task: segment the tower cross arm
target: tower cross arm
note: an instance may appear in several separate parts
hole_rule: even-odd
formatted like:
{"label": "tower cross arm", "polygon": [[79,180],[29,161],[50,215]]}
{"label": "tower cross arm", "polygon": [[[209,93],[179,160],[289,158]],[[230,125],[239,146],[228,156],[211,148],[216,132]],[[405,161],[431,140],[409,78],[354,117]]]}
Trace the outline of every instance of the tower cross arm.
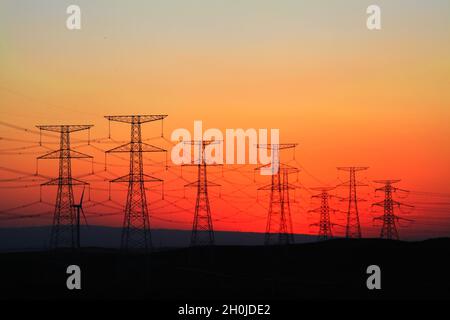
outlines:
{"label": "tower cross arm", "polygon": [[194,145],[205,146],[213,144],[220,144],[224,141],[220,140],[186,140],[188,141],[183,141],[184,144],[191,145],[196,146]]}
{"label": "tower cross arm", "polygon": [[[405,221],[413,222],[414,220],[401,217],[397,215],[392,214],[394,215],[392,215],[393,219],[394,219],[398,221],[400,220]],[[381,215],[373,218],[374,222],[376,220],[384,220],[386,219],[386,215]]]}
{"label": "tower cross arm", "polygon": [[383,207],[384,205],[384,200],[377,202],[372,204],[371,206],[373,207],[374,206],[378,206]]}
{"label": "tower cross arm", "polygon": [[[337,185],[337,187],[346,187],[350,186],[351,182],[352,181],[347,181]],[[368,186],[368,184],[360,181],[355,181],[354,184],[356,186]]]}
{"label": "tower cross arm", "polygon": [[197,181],[193,181],[195,182],[188,183],[183,186],[186,187],[195,187],[202,186],[213,187],[217,187],[221,186],[221,185],[211,181],[206,181],[208,182],[204,183]]}
{"label": "tower cross arm", "polygon": [[126,123],[133,123],[138,124],[155,121],[162,120],[168,116],[164,114],[159,114],[157,115],[115,115],[117,116],[111,115],[105,116],[105,118],[111,121],[121,122]]}
{"label": "tower cross arm", "polygon": [[389,179],[385,180],[373,180],[373,182],[383,184],[393,184],[397,183],[401,181],[400,179]]}
{"label": "tower cross arm", "polygon": [[410,205],[402,202],[397,201],[393,201],[393,204],[398,206],[398,207],[402,206],[404,207],[415,208],[415,206],[414,205]]}
{"label": "tower cross arm", "polygon": [[[296,167],[286,164],[280,162],[279,165],[279,170],[291,174],[300,172],[300,169]],[[268,163],[254,168],[254,171],[257,171],[262,169],[263,168],[269,168],[273,167],[273,165],[272,163]]]}
{"label": "tower cross arm", "polygon": [[351,200],[356,201],[360,201],[364,202],[368,200],[366,199],[357,197],[357,198],[342,197],[340,200],[341,202],[342,200],[342,202]]}
{"label": "tower cross arm", "polygon": [[[402,206],[413,208],[415,207],[412,205],[406,204],[395,200],[391,200],[393,206],[394,205],[395,205],[399,207]],[[383,201],[376,202],[371,205],[373,206],[378,206],[383,207],[385,204],[385,200],[381,200]]]}
{"label": "tower cross arm", "polygon": [[[195,163],[195,161],[192,163],[184,163],[180,165],[183,167],[198,167],[201,163],[201,162],[197,160],[198,163]],[[213,163],[209,164],[205,164],[206,166],[211,167],[219,167],[223,166],[223,164],[217,163]]]}
{"label": "tower cross arm", "polygon": [[89,185],[89,183],[73,178],[55,178],[41,184],[41,186],[64,185]]}

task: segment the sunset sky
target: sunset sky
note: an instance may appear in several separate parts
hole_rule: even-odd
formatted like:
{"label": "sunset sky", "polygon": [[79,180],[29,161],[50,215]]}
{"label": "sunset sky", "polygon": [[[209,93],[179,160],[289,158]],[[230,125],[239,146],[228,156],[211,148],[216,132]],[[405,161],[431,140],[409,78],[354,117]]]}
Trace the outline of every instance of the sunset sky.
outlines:
{"label": "sunset sky", "polygon": [[[282,154],[283,161],[301,167],[295,204],[291,205],[295,232],[315,234],[316,229],[308,226],[320,217],[307,211],[320,205],[311,198],[311,188],[322,184],[337,185],[349,178],[337,166],[370,166],[359,177],[370,185],[361,189],[360,196],[369,200],[361,205],[363,235],[378,236],[380,226],[371,220],[382,212],[370,210],[370,202],[383,200],[374,196],[374,179],[403,179],[397,186],[414,192],[399,201],[416,205],[415,210],[405,209],[404,217],[415,220],[399,230],[402,237],[450,236],[450,2],[446,0],[346,1],[255,0],[235,1],[230,0],[72,1],[1,0],[0,8],[0,122],[31,129],[40,124],[93,124],[91,139],[108,137],[108,121],[102,116],[120,114],[169,114],[163,125],[166,139],[159,139],[160,123],[145,124],[143,128],[144,138],[156,138],[146,142],[169,148],[170,133],[179,127],[193,131],[193,120],[202,120],[205,128],[279,128],[281,142],[296,142],[295,159],[289,150]],[[253,182],[253,166],[225,166],[223,176],[220,168],[211,168],[211,179],[223,185],[210,193],[215,229],[264,232],[269,195],[260,192],[256,203],[256,188],[271,181],[261,176]],[[195,192],[188,189],[184,200],[183,184],[196,180],[195,171],[177,167],[164,171],[164,155],[146,154],[147,172],[164,179],[165,199],[161,201],[161,186],[148,186],[152,228],[191,228]],[[91,199],[100,202],[108,199],[106,180],[127,173],[127,159],[108,157],[108,172],[103,172],[104,150],[112,148],[129,139],[129,125],[114,123],[111,127],[114,141],[105,139],[91,147],[75,141],[86,140],[86,133],[74,133],[73,138],[77,150],[95,156],[95,175],[87,176],[93,187]],[[0,151],[0,166],[31,174],[35,172],[36,157],[50,151],[37,145],[39,135],[0,125]],[[24,175],[0,169],[0,211],[39,200],[39,188],[29,186],[46,181],[2,181]],[[382,30],[370,32],[366,27],[366,6],[375,3],[382,9]],[[82,14],[82,29],[71,31],[66,28],[66,7],[71,4],[80,5]],[[105,202],[109,207],[93,206],[90,213],[117,211],[125,196],[125,187],[113,186],[113,203]],[[0,226],[39,225],[51,223],[51,214],[48,218],[0,221]],[[92,224],[121,225],[122,215],[92,218]],[[57,163],[43,160],[39,165],[42,173],[53,178],[57,173]],[[89,173],[90,164],[74,163],[74,177]],[[39,204],[14,213],[52,211],[52,207]],[[44,200],[54,204],[55,189],[43,189]],[[44,146],[55,150],[57,139],[43,137]],[[347,189],[340,187],[334,192],[345,197]],[[338,213],[335,222],[343,224],[344,214]],[[334,203],[336,207],[345,210],[345,203]],[[344,234],[338,227],[335,234]]]}

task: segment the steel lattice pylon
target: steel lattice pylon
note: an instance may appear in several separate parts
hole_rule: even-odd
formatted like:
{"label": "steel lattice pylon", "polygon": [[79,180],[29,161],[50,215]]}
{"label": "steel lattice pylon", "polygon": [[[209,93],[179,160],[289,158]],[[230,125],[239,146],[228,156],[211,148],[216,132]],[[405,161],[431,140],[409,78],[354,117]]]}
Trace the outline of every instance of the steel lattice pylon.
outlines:
{"label": "steel lattice pylon", "polygon": [[356,180],[356,172],[369,169],[366,167],[337,167],[338,170],[348,171],[350,176],[349,181],[340,185],[341,186],[349,186],[349,197],[343,200],[348,201],[347,219],[346,228],[346,238],[360,238],[362,237],[358,206],[358,201],[362,201],[364,200],[357,197],[357,186],[367,186],[367,185]]}
{"label": "steel lattice pylon", "polygon": [[141,124],[153,121],[163,120],[168,115],[128,115],[126,116],[104,116],[110,121],[116,121],[131,124],[131,135],[130,142],[107,151],[106,154],[111,153],[130,153],[130,157],[129,174],[112,180],[110,182],[128,183],[128,188],[121,240],[121,249],[126,251],[133,250],[143,250],[147,252],[151,250],[152,246],[149,218],[144,182],[161,182],[163,180],[144,174],[144,169],[142,152],[166,152],[166,150],[149,144],[142,143]]}
{"label": "steel lattice pylon", "polygon": [[271,184],[260,187],[258,190],[270,191],[270,199],[265,236],[265,245],[275,245],[290,244],[294,243],[293,227],[290,206],[290,191],[298,187],[289,183],[289,174],[299,172],[298,168],[280,163],[279,150],[295,148],[297,144],[268,144],[264,145],[260,144],[257,148],[263,148],[272,150],[272,163],[255,169],[259,170],[264,167],[279,168],[276,172],[272,172],[271,179]]}
{"label": "steel lattice pylon", "polygon": [[318,226],[319,228],[318,236],[318,240],[325,240],[329,239],[333,237],[333,233],[332,228],[335,224],[331,223],[330,212],[334,212],[338,210],[330,208],[329,201],[332,196],[328,193],[335,188],[333,187],[322,187],[318,188],[311,188],[314,190],[320,191],[320,193],[312,196],[312,198],[318,198],[322,201],[320,207],[309,211],[310,212],[316,212],[320,214],[320,218],[319,223],[311,224],[311,226]]}
{"label": "steel lattice pylon", "polygon": [[384,200],[371,205],[383,207],[384,212],[382,216],[374,218],[374,220],[383,220],[382,230],[381,228],[380,238],[384,239],[388,239],[399,240],[399,235],[397,227],[397,220],[404,220],[411,221],[411,220],[402,218],[394,213],[394,206],[401,207],[399,206],[404,206],[413,207],[402,203],[393,199],[393,193],[397,191],[403,191],[407,192],[407,190],[400,189],[391,185],[400,182],[400,180],[377,180],[373,182],[385,184],[384,186],[375,190],[384,192]]}
{"label": "steel lattice pylon", "polygon": [[37,160],[46,159],[59,159],[59,177],[42,184],[41,186],[58,185],[53,222],[50,239],[50,248],[53,249],[64,247],[76,248],[79,242],[78,235],[76,231],[76,212],[74,205],[73,185],[87,185],[87,183],[73,178],[71,168],[71,158],[93,158],[91,156],[75,151],[70,148],[70,133],[78,131],[90,129],[93,125],[41,125],[36,127],[42,130],[60,133],[60,149],[38,157]]}
{"label": "steel lattice pylon", "polygon": [[205,157],[205,148],[209,145],[220,143],[222,141],[212,140],[195,140],[193,141],[186,141],[184,143],[196,146],[199,154],[195,164],[185,164],[182,166],[193,166],[197,167],[197,180],[191,183],[186,184],[185,187],[194,187],[197,189],[196,202],[190,244],[192,246],[212,246],[215,242],[211,211],[208,193],[208,187],[212,187],[221,186],[218,184],[207,180],[207,166],[219,166],[222,164],[207,164]]}

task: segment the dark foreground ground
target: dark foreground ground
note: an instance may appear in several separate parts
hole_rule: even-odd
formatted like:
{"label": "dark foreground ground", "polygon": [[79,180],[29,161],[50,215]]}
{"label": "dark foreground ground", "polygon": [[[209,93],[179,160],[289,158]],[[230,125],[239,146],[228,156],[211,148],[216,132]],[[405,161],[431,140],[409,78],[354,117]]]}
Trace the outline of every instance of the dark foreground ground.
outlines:
{"label": "dark foreground ground", "polygon": [[[287,247],[245,247],[236,246],[208,248],[182,249],[154,253],[148,256],[123,254],[115,250],[88,248],[78,255],[67,252],[54,252],[0,253],[0,299],[63,299],[67,298],[94,299],[140,299],[190,301],[244,300],[341,299],[450,299],[450,239],[437,239],[420,242],[403,242],[380,240],[347,240],[341,239],[324,242],[294,245]],[[82,290],[69,291],[66,287],[66,267],[72,264],[80,265],[82,272]],[[368,290],[366,286],[366,267],[374,264],[381,268],[381,290]]]}

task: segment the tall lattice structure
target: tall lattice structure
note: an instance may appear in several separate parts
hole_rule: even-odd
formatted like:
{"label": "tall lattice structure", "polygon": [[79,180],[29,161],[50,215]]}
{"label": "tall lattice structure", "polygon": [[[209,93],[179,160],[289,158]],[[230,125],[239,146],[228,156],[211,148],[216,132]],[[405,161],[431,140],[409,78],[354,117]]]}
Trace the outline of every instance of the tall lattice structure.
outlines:
{"label": "tall lattice structure", "polygon": [[366,186],[368,185],[356,180],[356,172],[369,169],[367,167],[339,167],[336,169],[350,172],[349,173],[349,180],[339,186],[349,186],[349,197],[343,200],[348,201],[347,219],[346,228],[346,238],[360,238],[362,237],[358,206],[358,201],[362,201],[364,200],[357,197],[357,186]]}
{"label": "tall lattice structure", "polygon": [[383,221],[382,230],[381,228],[380,238],[384,239],[388,239],[399,240],[399,234],[397,226],[397,222],[400,220],[412,221],[399,216],[394,213],[394,207],[406,206],[411,207],[411,206],[400,202],[393,199],[393,193],[398,191],[402,191],[409,192],[406,190],[400,189],[393,186],[393,184],[400,182],[400,180],[376,180],[373,182],[384,184],[384,186],[376,189],[376,192],[380,191],[384,192],[384,200],[376,203],[372,204],[372,206],[377,206],[382,207],[384,211],[383,215],[378,217],[374,218],[374,220],[379,220]]}
{"label": "tall lattice structure", "polygon": [[312,188],[312,190],[320,191],[320,193],[312,196],[312,198],[318,198],[321,202],[320,207],[309,211],[310,212],[315,212],[320,214],[320,218],[319,223],[311,224],[311,226],[319,226],[318,239],[320,241],[329,239],[333,237],[333,233],[332,228],[335,224],[332,223],[330,217],[330,213],[338,210],[330,208],[329,201],[332,196],[328,193],[335,188],[333,187],[321,187],[319,188]]}
{"label": "tall lattice structure", "polygon": [[86,185],[87,183],[79,180],[72,177],[71,159],[93,158],[92,156],[70,149],[70,133],[78,131],[89,130],[93,125],[41,125],[36,127],[42,130],[56,132],[60,134],[60,146],[59,150],[48,153],[37,158],[37,160],[48,159],[59,159],[59,177],[42,184],[41,186],[48,186],[57,185],[58,187],[50,239],[50,249],[54,249],[68,247],[75,249],[79,243],[78,234],[76,228],[76,211],[74,204],[73,185]]}
{"label": "tall lattice structure", "polygon": [[144,174],[143,152],[166,152],[165,149],[148,144],[142,142],[141,124],[154,121],[163,120],[168,115],[128,115],[124,116],[104,116],[110,121],[114,121],[131,124],[131,135],[130,142],[107,151],[106,154],[111,153],[130,153],[129,174],[109,181],[112,183],[128,183],[128,189],[124,215],[121,243],[121,249],[126,251],[135,250],[143,250],[147,252],[151,250],[152,245],[148,209],[145,188],[145,182],[162,182],[161,179]]}
{"label": "tall lattice structure", "polygon": [[278,168],[278,170],[272,172],[271,179],[271,184],[260,187],[258,190],[270,191],[270,199],[265,236],[265,245],[281,245],[294,243],[293,229],[290,205],[290,191],[298,187],[289,183],[289,175],[293,173],[298,173],[299,169],[289,165],[281,163],[279,153],[280,150],[295,148],[297,144],[259,144],[258,148],[270,149],[272,152],[271,159],[272,163],[256,169],[259,170],[264,167]]}
{"label": "tall lattice structure", "polygon": [[208,187],[212,187],[221,186],[218,184],[207,180],[207,166],[215,165],[221,165],[219,164],[208,164],[205,155],[205,148],[210,145],[220,143],[222,141],[212,140],[195,140],[183,142],[196,147],[198,154],[193,164],[184,164],[184,166],[197,166],[197,180],[191,183],[186,184],[185,187],[193,187],[197,189],[196,202],[191,237],[191,246],[212,246],[215,242],[210,203],[208,193]]}

